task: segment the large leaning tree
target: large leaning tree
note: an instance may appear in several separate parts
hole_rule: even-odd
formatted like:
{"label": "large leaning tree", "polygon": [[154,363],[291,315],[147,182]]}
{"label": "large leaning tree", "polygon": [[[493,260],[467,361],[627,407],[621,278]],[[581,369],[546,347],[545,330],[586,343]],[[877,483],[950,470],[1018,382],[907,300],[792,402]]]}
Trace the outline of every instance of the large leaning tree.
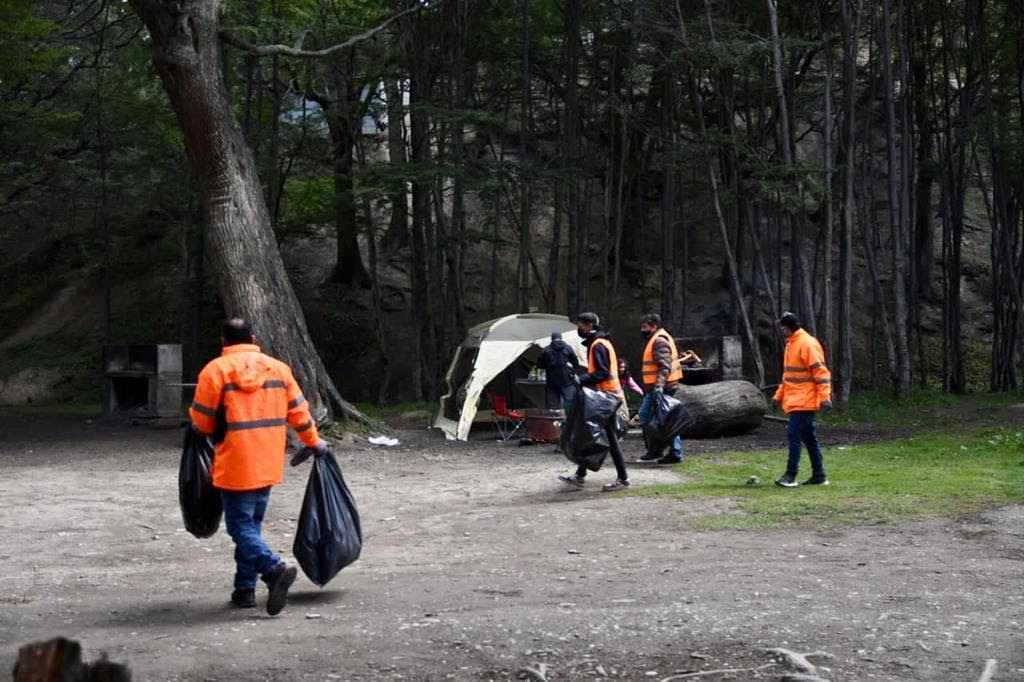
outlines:
{"label": "large leaning tree", "polygon": [[[308,332],[304,315],[289,279],[277,245],[252,153],[233,114],[223,80],[220,26],[221,0],[128,0],[148,29],[154,52],[154,64],[182,129],[186,148],[196,174],[209,257],[216,270],[225,310],[252,321],[262,348],[291,365],[318,422],[339,414],[365,422],[367,418],[340,395],[318,354]],[[271,46],[257,49],[264,53],[296,51],[286,46]],[[321,51],[298,56],[320,56]]]}

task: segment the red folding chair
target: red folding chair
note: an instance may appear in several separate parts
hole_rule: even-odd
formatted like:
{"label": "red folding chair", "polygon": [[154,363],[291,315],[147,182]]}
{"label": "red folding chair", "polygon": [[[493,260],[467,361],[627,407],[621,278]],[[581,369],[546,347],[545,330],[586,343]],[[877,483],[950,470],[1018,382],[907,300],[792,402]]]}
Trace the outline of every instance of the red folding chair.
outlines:
{"label": "red folding chair", "polygon": [[507,441],[524,431],[525,417],[521,412],[508,409],[508,401],[507,396],[499,394],[490,394],[488,397],[493,409],[492,419],[499,437],[503,441]]}

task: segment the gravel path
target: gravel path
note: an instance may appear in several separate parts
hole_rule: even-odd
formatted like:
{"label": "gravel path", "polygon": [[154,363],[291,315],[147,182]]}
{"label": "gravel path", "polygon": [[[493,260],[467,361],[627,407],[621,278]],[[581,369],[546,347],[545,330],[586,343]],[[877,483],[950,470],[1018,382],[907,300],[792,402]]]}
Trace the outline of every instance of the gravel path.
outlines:
{"label": "gravel path", "polygon": [[[974,518],[852,528],[824,534],[801,530],[700,532],[689,529],[687,517],[721,512],[729,503],[599,493],[599,486],[615,477],[609,465],[582,491],[567,491],[554,477],[570,467],[547,446],[517,447],[481,440],[453,445],[420,432],[400,431],[403,446],[387,450],[351,443],[339,448],[341,464],[364,517],[364,556],[321,591],[301,577],[286,610],[279,617],[228,608],[233,550],[226,533],[200,542],[183,531],[175,494],[181,431],[70,419],[0,417],[0,538],[0,670],[10,670],[20,644],[60,635],[79,640],[90,661],[103,651],[132,667],[137,680],[513,679],[527,667],[535,679],[662,679],[700,670],[744,669],[696,679],[777,679],[792,668],[766,648],[829,654],[809,659],[828,680],[977,680],[988,658],[999,661],[994,680],[1024,680],[1022,569],[1024,564],[1024,507],[1011,507]],[[288,554],[309,465],[292,471],[272,495],[265,533],[274,547]],[[687,445],[691,452],[781,445],[783,426],[766,424],[756,436]],[[630,470],[635,487],[677,480],[685,471],[635,467]],[[826,444],[858,439],[856,432],[826,434]],[[636,439],[627,442],[627,455],[638,455]]]}

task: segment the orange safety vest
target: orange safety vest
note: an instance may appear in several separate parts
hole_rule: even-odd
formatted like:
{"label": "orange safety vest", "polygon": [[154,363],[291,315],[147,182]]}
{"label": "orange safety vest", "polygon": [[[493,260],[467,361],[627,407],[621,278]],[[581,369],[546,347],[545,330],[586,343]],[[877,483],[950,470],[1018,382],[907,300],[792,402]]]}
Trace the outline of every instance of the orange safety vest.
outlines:
{"label": "orange safety vest", "polygon": [[588,354],[588,372],[593,373],[596,369],[593,357],[594,348],[600,344],[606,346],[609,357],[609,378],[597,384],[596,389],[615,394],[625,403],[625,395],[622,389],[618,376],[618,363],[616,351],[609,340],[602,338],[594,341],[591,345]]}
{"label": "orange safety vest", "polygon": [[212,475],[214,487],[227,490],[254,490],[277,484],[283,480],[286,443],[286,425],[291,425],[305,445],[316,446],[320,440],[308,406],[290,369],[285,363],[264,354],[253,344],[236,344],[224,348],[221,356],[208,363],[200,373],[194,399],[189,411],[192,422],[199,431],[209,435],[217,431],[219,411],[225,437],[216,447]]}
{"label": "orange safety vest", "polygon": [[831,375],[826,366],[823,350],[818,340],[801,328],[788,337],[784,357],[784,369],[781,383],[774,396],[775,400],[779,401],[784,412],[788,413],[796,411],[818,411],[822,403],[831,400]]}
{"label": "orange safety vest", "polygon": [[684,379],[677,347],[673,338],[664,328],[659,328],[650,338],[644,351],[642,363],[642,379],[644,384],[649,386],[656,384],[659,371],[658,365],[654,358],[654,347],[656,340],[660,337],[665,338],[671,347],[671,365],[666,383],[677,383]]}

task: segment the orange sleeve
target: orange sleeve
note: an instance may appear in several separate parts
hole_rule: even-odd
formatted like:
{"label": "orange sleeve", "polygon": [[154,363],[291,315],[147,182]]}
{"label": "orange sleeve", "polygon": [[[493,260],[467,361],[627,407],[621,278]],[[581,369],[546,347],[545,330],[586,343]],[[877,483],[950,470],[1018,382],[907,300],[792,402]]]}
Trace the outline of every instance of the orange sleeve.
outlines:
{"label": "orange sleeve", "polygon": [[288,400],[287,409],[287,422],[296,432],[301,441],[308,446],[312,447],[317,445],[320,440],[316,426],[309,409],[309,405],[304,396],[290,369],[285,366],[284,370],[287,396]]}
{"label": "orange sleeve", "polygon": [[207,435],[212,435],[215,430],[215,417],[220,404],[223,386],[220,374],[211,363],[200,372],[193,402],[189,409],[189,413],[192,423],[197,430]]}

